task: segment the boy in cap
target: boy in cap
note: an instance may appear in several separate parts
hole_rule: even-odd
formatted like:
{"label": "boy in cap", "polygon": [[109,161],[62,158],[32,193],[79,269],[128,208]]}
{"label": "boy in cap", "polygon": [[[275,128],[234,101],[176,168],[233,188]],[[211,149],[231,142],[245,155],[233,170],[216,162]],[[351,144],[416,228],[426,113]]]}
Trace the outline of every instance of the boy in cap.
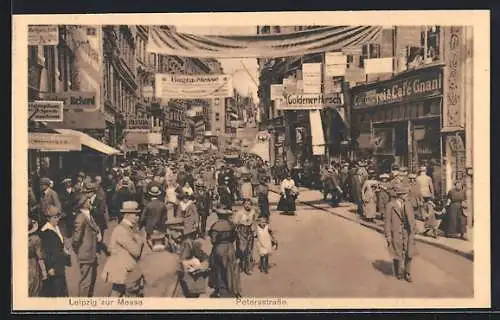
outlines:
{"label": "boy in cap", "polygon": [[137,202],[133,201],[125,201],[120,210],[123,216],[122,221],[116,226],[111,235],[109,243],[109,249],[111,253],[103,269],[102,276],[105,282],[112,283],[112,291],[110,296],[115,297],[143,297],[144,276],[140,267],[139,262],[142,256],[144,245],[144,240],[138,232],[137,227],[141,211]]}
{"label": "boy in cap", "polygon": [[412,261],[415,251],[415,242],[416,222],[412,205],[408,199],[408,195],[409,191],[408,187],[398,182],[394,187],[394,191],[397,196],[388,203],[384,219],[384,230],[388,248],[393,260],[394,271],[397,279],[404,279],[409,282],[412,282],[411,271]]}

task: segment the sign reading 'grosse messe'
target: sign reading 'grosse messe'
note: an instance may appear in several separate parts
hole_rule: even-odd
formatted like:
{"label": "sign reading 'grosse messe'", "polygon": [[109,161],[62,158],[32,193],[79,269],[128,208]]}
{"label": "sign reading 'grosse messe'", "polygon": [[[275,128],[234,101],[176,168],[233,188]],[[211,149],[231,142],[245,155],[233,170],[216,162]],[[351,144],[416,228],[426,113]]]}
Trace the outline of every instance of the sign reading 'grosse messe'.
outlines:
{"label": "sign reading 'grosse messe'", "polygon": [[321,109],[325,107],[343,106],[343,97],[341,93],[335,93],[330,95],[316,94],[298,94],[284,95],[283,99],[279,104],[277,109],[286,110],[302,110]]}
{"label": "sign reading 'grosse messe'", "polygon": [[408,102],[417,99],[438,96],[443,94],[443,75],[441,66],[417,70],[398,76],[390,80],[352,88],[352,98],[353,108],[363,108],[402,102]]}

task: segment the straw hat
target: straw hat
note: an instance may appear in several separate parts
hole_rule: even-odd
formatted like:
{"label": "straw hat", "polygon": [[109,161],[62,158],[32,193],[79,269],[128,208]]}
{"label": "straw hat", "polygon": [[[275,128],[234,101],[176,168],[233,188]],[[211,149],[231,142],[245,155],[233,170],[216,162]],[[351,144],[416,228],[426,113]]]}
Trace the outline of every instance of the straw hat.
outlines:
{"label": "straw hat", "polygon": [[139,208],[139,204],[135,201],[124,201],[120,210],[120,212],[125,214],[130,213],[134,214],[133,213],[137,214],[141,212],[141,211]]}
{"label": "straw hat", "polygon": [[70,178],[66,178],[62,180],[61,183],[61,184],[66,185],[70,184],[72,183],[72,179]]}
{"label": "straw hat", "polygon": [[418,171],[420,172],[418,173],[423,172],[427,172],[427,168],[425,166],[421,166],[423,167],[420,167]]}
{"label": "straw hat", "polygon": [[49,217],[54,217],[60,215],[60,210],[55,206],[49,206],[48,210],[45,213],[46,216]]}
{"label": "straw hat", "polygon": [[390,179],[390,176],[388,174],[384,173],[385,174],[382,174],[378,177],[381,179]]}

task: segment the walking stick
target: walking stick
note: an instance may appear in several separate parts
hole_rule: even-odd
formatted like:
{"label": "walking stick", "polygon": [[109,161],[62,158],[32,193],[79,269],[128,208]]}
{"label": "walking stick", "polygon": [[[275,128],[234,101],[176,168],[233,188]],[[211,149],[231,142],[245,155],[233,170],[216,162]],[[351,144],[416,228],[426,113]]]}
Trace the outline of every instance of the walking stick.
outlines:
{"label": "walking stick", "polygon": [[175,297],[176,293],[180,283],[180,279],[181,278],[177,277],[177,280],[173,291],[171,295],[171,297]]}

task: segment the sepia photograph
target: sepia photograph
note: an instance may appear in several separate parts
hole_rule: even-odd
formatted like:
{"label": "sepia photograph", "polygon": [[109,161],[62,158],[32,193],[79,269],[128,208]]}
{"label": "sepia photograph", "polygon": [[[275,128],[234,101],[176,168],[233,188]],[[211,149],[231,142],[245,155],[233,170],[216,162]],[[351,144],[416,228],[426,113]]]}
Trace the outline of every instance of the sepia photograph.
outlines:
{"label": "sepia photograph", "polygon": [[303,19],[284,13],[204,14],[58,15],[13,17],[13,190],[13,300],[21,310],[184,309],[308,308],[383,307],[489,306],[489,16],[488,11],[412,13],[383,11],[379,13],[302,13]]}

